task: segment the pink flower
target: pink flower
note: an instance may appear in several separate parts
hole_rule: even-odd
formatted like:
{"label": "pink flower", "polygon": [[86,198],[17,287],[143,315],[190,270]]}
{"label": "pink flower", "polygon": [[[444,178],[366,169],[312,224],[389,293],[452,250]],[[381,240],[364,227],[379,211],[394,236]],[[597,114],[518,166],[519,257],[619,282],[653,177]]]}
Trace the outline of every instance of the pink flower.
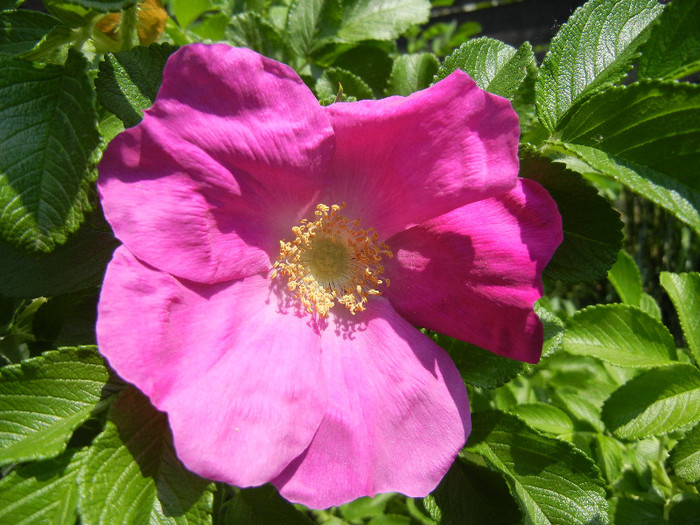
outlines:
{"label": "pink flower", "polygon": [[113,139],[100,166],[99,189],[106,216],[122,243],[109,266],[100,299],[97,332],[101,352],[124,379],[138,386],[169,419],[177,455],[189,469],[205,477],[244,487],[273,482],[287,499],[318,509],[387,490],[423,497],[439,483],[470,433],[470,419],[464,383],[447,354],[413,325],[429,328],[519,360],[538,361],[543,330],[532,305],[541,295],[541,271],[562,239],[561,224],[555,203],[537,183],[518,179],[518,122],[509,102],[481,90],[460,70],[430,88],[409,96],[322,106],[292,69],[245,49],[197,44],[181,48],[168,61],[158,98],[141,123]]}

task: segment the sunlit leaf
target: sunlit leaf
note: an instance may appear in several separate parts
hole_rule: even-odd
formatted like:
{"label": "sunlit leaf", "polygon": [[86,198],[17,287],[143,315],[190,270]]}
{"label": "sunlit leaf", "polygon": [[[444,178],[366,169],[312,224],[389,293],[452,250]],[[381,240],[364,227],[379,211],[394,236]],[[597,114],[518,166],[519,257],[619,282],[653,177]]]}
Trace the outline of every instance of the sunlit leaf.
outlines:
{"label": "sunlit leaf", "polygon": [[662,272],[660,276],[660,281],[675,306],[688,346],[695,358],[696,362],[700,363],[700,273],[695,272],[678,274]]}

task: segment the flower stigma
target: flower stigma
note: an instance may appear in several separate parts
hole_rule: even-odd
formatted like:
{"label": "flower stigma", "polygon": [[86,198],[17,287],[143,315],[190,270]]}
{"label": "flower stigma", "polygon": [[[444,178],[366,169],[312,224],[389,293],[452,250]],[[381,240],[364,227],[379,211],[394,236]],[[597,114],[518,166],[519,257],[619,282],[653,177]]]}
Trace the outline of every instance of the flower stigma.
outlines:
{"label": "flower stigma", "polygon": [[354,315],[356,311],[364,311],[369,296],[380,295],[379,285],[390,285],[388,278],[380,278],[384,270],[381,256],[394,257],[386,244],[378,241],[378,235],[373,228],[361,229],[359,218],[351,221],[339,213],[345,205],[334,205],[317,204],[314,221],[302,219],[298,225],[292,228],[295,238],[289,242],[280,241],[280,253],[273,267],[271,278],[283,276],[288,278],[287,288],[295,294],[310,314],[316,312],[322,317],[326,317],[330,309],[337,302],[343,305]]}

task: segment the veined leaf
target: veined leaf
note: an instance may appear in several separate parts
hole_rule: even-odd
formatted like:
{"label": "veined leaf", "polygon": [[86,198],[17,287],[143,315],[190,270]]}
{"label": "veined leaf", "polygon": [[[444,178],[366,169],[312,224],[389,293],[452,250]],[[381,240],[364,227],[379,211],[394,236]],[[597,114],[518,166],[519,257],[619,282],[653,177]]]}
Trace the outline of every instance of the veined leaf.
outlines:
{"label": "veined leaf", "polygon": [[518,50],[500,41],[486,37],[466,41],[461,46],[445,59],[436,76],[435,81],[442,79],[457,69],[461,69],[472,77],[480,88],[503,97],[512,99],[527,75],[528,69],[535,59],[531,45],[526,41]]}
{"label": "veined leaf", "polygon": [[533,524],[580,524],[605,523],[607,518],[607,504],[603,479],[592,460],[569,443],[553,438],[546,437],[529,428],[515,417],[495,412],[481,412],[473,418],[474,426],[465,451],[481,455],[493,469],[504,475],[513,495],[520,506]]}
{"label": "veined leaf", "polygon": [[608,273],[608,278],[623,302],[630,305],[640,307],[643,292],[642,285],[641,275],[637,266],[633,258],[622,249],[618,254],[617,262],[611,268]]}
{"label": "veined leaf", "polygon": [[25,361],[20,364],[3,367],[0,377],[0,464],[51,458],[62,452],[75,429],[90,417],[91,413],[104,407],[111,402],[111,394],[120,388],[119,384],[111,383],[108,369],[93,347],[82,347],[46,352],[42,356]]}
{"label": "veined leaf", "polygon": [[577,355],[589,355],[618,366],[631,367],[652,367],[666,364],[676,359],[676,350],[673,338],[667,328],[660,322],[636,307],[621,304],[594,305],[577,312],[569,322],[563,338],[562,345],[565,351]]}
{"label": "veined leaf", "polygon": [[19,59],[0,60],[3,73],[0,77],[0,141],[3,145],[3,153],[0,157],[0,237],[17,247],[34,252],[48,252],[66,241],[68,234],[76,230],[82,221],[84,211],[89,208],[87,197],[88,185],[94,179],[99,137],[92,84],[87,74],[86,60],[80,55],[72,51],[64,67],[52,65],[41,66]]}
{"label": "veined leaf", "polygon": [[622,225],[618,213],[612,209],[609,203],[602,197],[577,174],[529,149],[521,149],[521,176],[537,181],[547,189],[557,203],[562,217],[564,239],[545,270],[545,275],[551,278],[572,282],[591,280],[605,276],[608,270],[615,261],[622,242]]}
{"label": "veined leaf", "polygon": [[77,476],[86,455],[83,450],[69,449],[54,459],[29,464],[16,469],[0,481],[0,523],[5,525],[32,524],[70,525],[76,524],[78,495]]}
{"label": "veined leaf", "polygon": [[364,40],[393,40],[397,38],[412,25],[422,24],[428,21],[431,3],[427,0],[348,0],[343,3],[344,7],[342,19],[337,35],[342,41],[357,42]]}
{"label": "veined leaf", "polygon": [[615,157],[607,154],[599,149],[580,145],[552,142],[548,142],[546,146],[547,153],[559,162],[565,163],[573,169],[597,174],[608,177],[621,183],[634,192],[644,197],[667,210],[700,235],[700,192],[669,177],[655,171]]}
{"label": "veined leaf", "polygon": [[213,8],[212,1],[210,0],[172,0],[170,3],[173,13],[179,24],[182,28],[188,28],[200,15]]}
{"label": "veined leaf", "polygon": [[700,363],[700,273],[695,272],[679,274],[661,272],[660,281],[673,303],[678,315],[689,348],[693,354],[697,363]]}
{"label": "veined leaf", "polygon": [[574,423],[568,415],[562,410],[553,405],[546,403],[526,403],[515,406],[510,412],[531,427],[544,432],[557,435],[571,434],[574,430]]}
{"label": "veined leaf", "polygon": [[604,404],[602,416],[605,423],[615,435],[624,439],[636,439],[662,435],[695,423],[700,420],[700,370],[689,364],[676,364],[650,370],[632,379],[613,393]]}
{"label": "veined leaf", "polygon": [[308,55],[313,47],[317,34],[321,27],[323,18],[324,10],[330,8],[326,6],[333,1],[321,0],[292,0],[289,6],[286,25],[286,34],[289,39],[289,45],[298,55],[304,57]]}
{"label": "veined leaf", "polygon": [[53,29],[61,24],[60,20],[44,13],[26,10],[0,11],[0,56],[10,56],[22,54],[31,50]]}
{"label": "veined leaf", "polygon": [[678,442],[671,452],[670,457],[670,462],[676,474],[689,482],[694,483],[700,481],[700,423],[686,434],[684,438]]}
{"label": "veined leaf", "polygon": [[643,30],[662,12],[662,6],[655,0],[591,0],[578,9],[562,27],[552,41],[548,52],[543,60],[536,86],[536,102],[540,120],[550,131],[555,129],[568,110],[586,95],[605,85],[619,81],[626,75],[641,45],[649,34]]}
{"label": "veined leaf", "polygon": [[370,99],[374,97],[371,88],[360,78],[356,75],[348,71],[338,68],[327,68],[318,80],[315,87],[316,92],[320,99],[326,99],[335,97],[339,90],[339,85],[342,85],[344,95],[355,97],[358,99]]}
{"label": "veined leaf", "polygon": [[638,73],[640,77],[675,79],[680,78],[700,70],[700,9],[700,0],[683,0],[671,2],[659,17],[658,22],[652,29],[642,55],[639,60]]}
{"label": "veined leaf", "polygon": [[406,96],[412,93],[429,87],[440,66],[439,61],[436,56],[430,53],[418,53],[414,54],[404,54],[400,55],[395,59],[389,80],[389,93],[393,94]]}
{"label": "veined leaf", "polygon": [[700,191],[700,176],[697,168],[700,162],[700,86],[656,80],[639,82],[629,86],[609,88],[594,95],[576,107],[562,126],[560,135],[563,142],[597,148],[617,158],[625,159],[665,175],[696,191]]}
{"label": "veined leaf", "polygon": [[114,404],[104,431],[96,437],[89,451],[79,477],[79,507],[84,525],[148,522],[152,524],[201,523],[211,523],[213,496],[209,482],[187,471],[175,456],[166,415],[155,410],[146,397],[134,388],[128,388]]}
{"label": "veined leaf", "polygon": [[126,9],[136,4],[136,0],[62,0],[62,3],[78,5],[84,8],[100,12],[112,12]]}
{"label": "veined leaf", "polygon": [[100,70],[95,83],[98,99],[102,105],[121,119],[128,128],[139,123],[143,117],[142,111],[152,105],[162,82],[163,69],[167,60],[176,48],[169,44],[154,44],[148,47],[139,46],[130,50],[106,55],[104,61],[100,63]]}

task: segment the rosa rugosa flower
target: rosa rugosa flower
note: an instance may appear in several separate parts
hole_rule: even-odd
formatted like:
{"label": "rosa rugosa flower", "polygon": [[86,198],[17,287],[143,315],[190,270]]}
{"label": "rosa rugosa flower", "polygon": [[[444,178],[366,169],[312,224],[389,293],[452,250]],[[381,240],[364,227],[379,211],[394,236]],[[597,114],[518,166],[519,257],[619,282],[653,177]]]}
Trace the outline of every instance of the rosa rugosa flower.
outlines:
{"label": "rosa rugosa flower", "polygon": [[537,183],[518,179],[518,122],[510,102],[481,90],[460,70],[430,88],[410,96],[321,106],[293,69],[245,49],[197,44],[184,47],[169,58],[156,102],[139,123],[110,142],[100,166],[99,190],[106,215],[121,243],[108,267],[100,300],[97,333],[100,350],[114,369],[168,415],[177,455],[189,469],[202,476],[243,487],[272,482],[287,499],[318,509],[380,492],[397,491],[410,496],[426,496],[442,478],[470,433],[470,419],[464,382],[447,354],[414,326],[426,327],[528,363],[539,360],[543,335],[532,305],[541,294],[541,271],[562,239],[561,224],[555,203]]}

